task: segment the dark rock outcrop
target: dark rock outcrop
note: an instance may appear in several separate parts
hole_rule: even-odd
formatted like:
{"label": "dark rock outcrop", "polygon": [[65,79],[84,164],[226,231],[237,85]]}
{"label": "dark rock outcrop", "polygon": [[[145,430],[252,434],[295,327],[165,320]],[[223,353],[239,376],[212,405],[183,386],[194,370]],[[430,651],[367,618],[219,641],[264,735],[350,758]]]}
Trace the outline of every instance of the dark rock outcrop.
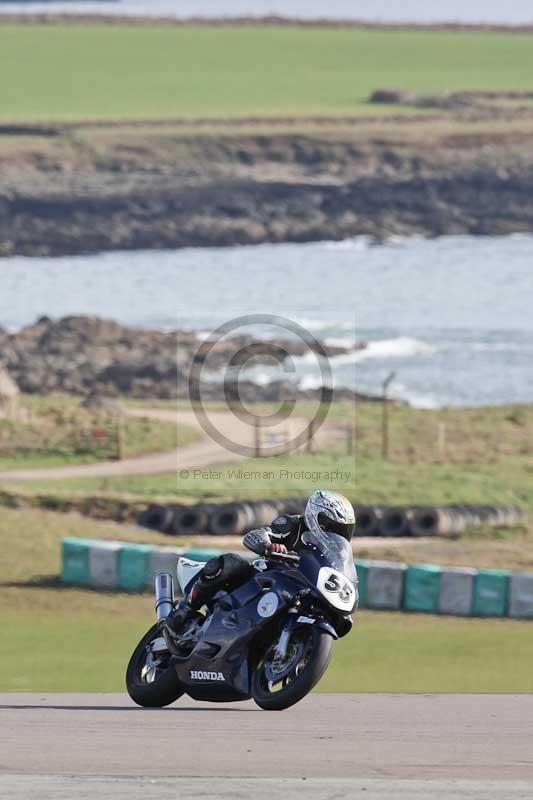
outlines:
{"label": "dark rock outcrop", "polygon": [[[290,355],[301,355],[305,346],[301,342],[288,340],[259,342],[250,336],[238,336],[218,341],[208,354],[194,332],[189,331],[161,332],[127,327],[115,322],[92,317],[71,316],[57,321],[44,317],[12,336],[0,329],[0,358],[22,391],[41,394],[64,392],[84,396],[88,398],[126,396],[142,399],[189,397],[189,377],[193,363],[213,373],[227,366],[230,359],[238,355],[237,364],[245,363],[250,354],[256,360],[268,362],[272,353],[286,352]],[[239,394],[243,400],[280,400],[295,394],[289,383],[279,382],[264,386],[241,382]],[[201,379],[203,399],[224,400],[224,386],[218,382],[209,383]],[[325,349],[331,356],[346,351],[339,347]],[[198,355],[206,355],[204,363],[200,364]],[[365,347],[364,342],[357,342],[354,348]]]}
{"label": "dark rock outcrop", "polygon": [[[243,133],[242,128],[260,126],[259,121],[219,122],[220,133],[191,135],[184,122],[143,135],[142,125],[125,130],[112,124],[95,151],[91,143],[91,127],[86,134],[71,131],[54,137],[43,137],[30,151],[0,153],[0,257],[14,254],[50,256],[116,250],[309,241],[367,235],[380,240],[390,235],[495,234],[533,230],[533,104],[526,97],[514,107],[494,105],[490,97],[474,100],[466,92],[436,98],[381,90],[376,99],[423,107],[424,113],[414,110],[415,117],[379,120],[299,121],[300,132],[281,132],[297,122],[269,122],[271,132]],[[494,130],[493,117],[514,125]]]}

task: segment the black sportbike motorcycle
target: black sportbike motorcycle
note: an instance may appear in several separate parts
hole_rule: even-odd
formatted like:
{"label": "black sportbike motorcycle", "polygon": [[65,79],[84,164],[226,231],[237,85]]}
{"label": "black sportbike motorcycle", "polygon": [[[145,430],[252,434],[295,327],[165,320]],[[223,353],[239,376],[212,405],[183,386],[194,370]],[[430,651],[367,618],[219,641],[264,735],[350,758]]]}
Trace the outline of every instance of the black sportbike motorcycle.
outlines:
{"label": "black sportbike motorcycle", "polygon": [[[167,572],[156,576],[156,609],[158,621],[146,634],[134,650],[127,668],[126,679],[128,693],[137,704],[147,707],[163,707],[173,702],[185,693],[195,700],[224,702],[252,699],[263,709],[278,710],[290,707],[307,695],[322,677],[330,661],[334,640],[348,634],[352,625],[351,615],[358,603],[357,577],[350,545],[345,539],[334,533],[317,534],[304,532],[301,553],[272,554],[254,561],[255,575],[230,593],[218,592],[207,607],[174,636],[160,623],[174,608],[173,579]],[[204,564],[181,558],[178,564],[178,579],[183,592],[187,591]]]}

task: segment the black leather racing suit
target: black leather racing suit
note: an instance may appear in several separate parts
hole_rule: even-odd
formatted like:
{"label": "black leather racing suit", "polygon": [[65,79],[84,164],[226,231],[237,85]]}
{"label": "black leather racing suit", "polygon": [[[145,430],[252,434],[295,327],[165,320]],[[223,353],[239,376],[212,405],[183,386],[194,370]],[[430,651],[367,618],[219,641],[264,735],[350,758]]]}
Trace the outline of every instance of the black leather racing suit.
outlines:
{"label": "black leather racing suit", "polygon": [[[209,601],[215,593],[222,590],[231,591],[249,579],[254,573],[254,567],[244,558],[236,554],[229,553],[214,558],[207,562],[199,573],[186,599],[189,606],[193,609],[198,609]],[[298,551],[301,535],[307,528],[304,517],[297,515],[282,515],[274,520],[270,525],[247,533],[243,539],[243,544],[253,551],[257,553],[256,542],[261,539],[286,546],[287,550]]]}

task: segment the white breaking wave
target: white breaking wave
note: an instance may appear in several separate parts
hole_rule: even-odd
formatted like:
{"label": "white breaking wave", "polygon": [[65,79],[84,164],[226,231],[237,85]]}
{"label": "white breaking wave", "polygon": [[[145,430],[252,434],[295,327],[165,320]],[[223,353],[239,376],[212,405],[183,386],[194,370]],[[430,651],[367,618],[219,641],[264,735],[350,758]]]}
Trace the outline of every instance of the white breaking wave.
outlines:
{"label": "white breaking wave", "polygon": [[328,347],[339,347],[349,349],[351,349],[355,347],[357,341],[355,337],[327,337],[324,341],[324,345]]}
{"label": "white breaking wave", "polygon": [[[417,356],[430,356],[437,352],[435,348],[427,343],[420,340],[408,337],[398,337],[398,338],[373,341],[369,342],[366,348],[355,351],[349,355],[355,362],[373,359],[383,359],[406,358]],[[336,359],[346,358],[343,356],[338,356],[331,359],[332,363]]]}
{"label": "white breaking wave", "polygon": [[314,390],[322,387],[323,384],[322,377],[310,374],[302,377],[298,384],[298,388],[303,391]]}
{"label": "white breaking wave", "polygon": [[433,395],[415,390],[403,385],[402,383],[396,382],[392,385],[391,395],[396,399],[406,401],[411,407],[422,409],[435,409],[440,407],[444,404]]}
{"label": "white breaking wave", "polygon": [[319,333],[326,333],[331,330],[331,335],[338,335],[346,332],[350,335],[355,334],[355,321],[342,320],[309,318],[301,317],[296,317],[295,322],[307,330]]}
{"label": "white breaking wave", "polygon": [[335,241],[328,241],[322,242],[326,249],[333,250],[348,250],[360,252],[367,250],[374,244],[372,237],[362,235],[357,237]]}

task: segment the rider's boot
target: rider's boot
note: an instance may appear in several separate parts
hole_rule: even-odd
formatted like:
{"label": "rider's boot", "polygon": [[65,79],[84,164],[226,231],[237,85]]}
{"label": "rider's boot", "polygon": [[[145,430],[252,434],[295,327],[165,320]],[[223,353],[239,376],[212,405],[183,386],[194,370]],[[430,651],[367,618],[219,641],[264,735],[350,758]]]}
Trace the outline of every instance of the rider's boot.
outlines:
{"label": "rider's boot", "polygon": [[161,627],[165,627],[175,634],[179,634],[192,620],[200,616],[200,608],[209,601],[216,592],[223,572],[225,561],[228,557],[219,556],[207,562],[187,595],[170,615],[161,623]]}
{"label": "rider's boot", "polygon": [[183,599],[178,605],[171,613],[171,614],[162,621],[161,625],[171,630],[174,634],[178,634],[188,626],[193,620],[199,616],[199,611],[191,606],[188,599]]}

